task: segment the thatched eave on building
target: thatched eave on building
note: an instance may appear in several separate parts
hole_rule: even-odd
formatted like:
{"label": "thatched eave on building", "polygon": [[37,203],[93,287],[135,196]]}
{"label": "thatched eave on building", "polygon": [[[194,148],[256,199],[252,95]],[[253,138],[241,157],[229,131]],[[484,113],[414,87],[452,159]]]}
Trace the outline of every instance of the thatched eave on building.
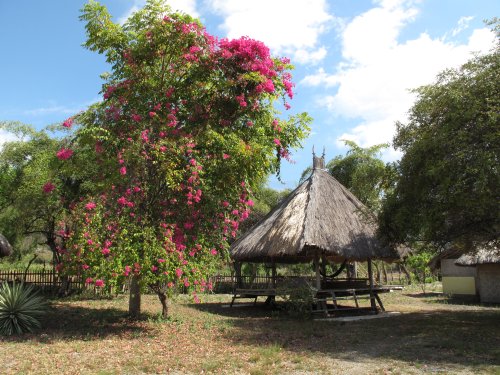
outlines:
{"label": "thatched eave on building", "polygon": [[477,247],[474,251],[464,254],[458,258],[455,264],[462,266],[473,266],[487,264],[500,264],[500,251],[499,240],[495,241],[491,241],[482,245]]}

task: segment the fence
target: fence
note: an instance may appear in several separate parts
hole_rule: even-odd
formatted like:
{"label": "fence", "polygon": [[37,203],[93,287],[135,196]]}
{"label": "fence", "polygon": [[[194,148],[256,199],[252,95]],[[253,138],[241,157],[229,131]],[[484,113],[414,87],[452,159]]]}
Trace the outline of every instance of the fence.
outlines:
{"label": "fence", "polygon": [[[52,269],[48,270],[42,269],[44,270],[30,271],[26,272],[25,270],[0,270],[0,282],[4,281],[11,282],[24,282],[35,286],[43,290],[50,290],[54,291],[60,289],[63,281],[59,275]],[[72,276],[69,279],[71,289],[83,290],[86,286],[82,277]]]}
{"label": "fence", "polygon": [[[26,272],[23,270],[0,270],[0,282],[5,281],[12,282],[16,281],[19,282],[23,281],[26,283],[34,285],[38,288],[47,291],[55,291],[60,290],[63,281],[59,275],[53,270],[47,270],[30,271]],[[237,282],[235,275],[227,274],[222,274],[209,277],[207,281],[212,284],[214,293],[231,293]],[[265,275],[241,275],[241,281],[243,285],[250,285],[264,287],[270,287],[272,284],[272,277]],[[85,284],[84,278],[80,276],[73,276],[69,278],[69,289],[80,291],[87,289],[93,289],[93,286]],[[384,281],[396,281],[401,283],[401,273],[395,273],[389,272]],[[177,290],[180,293],[187,293],[187,288],[180,284]],[[294,276],[279,277],[281,278],[292,279]],[[121,291],[127,289],[125,284],[124,288],[119,288]]]}

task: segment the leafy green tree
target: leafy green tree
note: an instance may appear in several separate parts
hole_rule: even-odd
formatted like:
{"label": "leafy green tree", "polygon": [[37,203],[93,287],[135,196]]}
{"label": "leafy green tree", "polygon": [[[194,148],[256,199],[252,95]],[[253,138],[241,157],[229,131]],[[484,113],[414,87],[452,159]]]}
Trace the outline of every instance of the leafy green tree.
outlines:
{"label": "leafy green tree", "polygon": [[394,145],[404,153],[398,167],[399,178],[393,192],[386,197],[381,215],[381,230],[392,241],[402,243],[417,241],[433,242],[439,244],[450,242],[467,243],[476,240],[486,240],[497,237],[499,232],[500,198],[499,194],[500,178],[499,170],[500,162],[500,51],[498,45],[490,54],[474,58],[459,68],[446,70],[439,75],[435,83],[415,90],[419,97],[410,111],[409,121],[405,124],[398,122]]}
{"label": "leafy green tree", "polygon": [[[60,263],[62,254],[60,252],[66,237],[67,228],[70,224],[68,220],[68,213],[72,202],[91,186],[85,183],[85,173],[92,174],[98,173],[95,166],[90,165],[85,162],[84,152],[80,152],[80,159],[75,157],[72,161],[63,163],[54,157],[57,151],[64,147],[66,140],[50,137],[46,130],[38,131],[28,125],[17,122],[1,122],[0,127],[16,135],[17,141],[5,143],[0,153],[0,232],[4,233],[15,246],[15,256],[20,257],[20,245],[26,237],[36,238],[35,245],[45,244],[52,251],[54,264]],[[58,130],[65,129],[59,125]]]}
{"label": "leafy green tree", "polygon": [[168,315],[167,297],[178,284],[200,291],[207,290],[206,276],[215,271],[225,257],[229,239],[236,236],[240,223],[248,218],[253,202],[250,198],[251,190],[262,183],[269,173],[279,171],[280,158],[288,158],[290,150],[298,146],[307,133],[308,116],[304,114],[279,121],[275,103],[280,100],[286,110],[293,95],[289,60],[272,57],[263,43],[247,38],[219,40],[207,33],[201,24],[187,15],[173,14],[162,1],[151,0],[122,25],[113,23],[105,7],[93,1],[85,5],[81,19],[86,20],[87,48],[105,55],[112,68],[103,87],[103,100],[75,117],[75,125],[79,125],[72,147],[60,149],[58,157],[69,161],[78,156],[80,149],[96,148],[93,155],[87,155],[101,170],[91,180],[103,186],[99,194],[82,196],[83,201],[74,208],[74,226],[61,268],[66,272],[85,275],[87,282],[99,287],[113,286],[130,279],[129,314],[139,316],[141,288],[150,287],[156,292],[162,305],[162,316]]}

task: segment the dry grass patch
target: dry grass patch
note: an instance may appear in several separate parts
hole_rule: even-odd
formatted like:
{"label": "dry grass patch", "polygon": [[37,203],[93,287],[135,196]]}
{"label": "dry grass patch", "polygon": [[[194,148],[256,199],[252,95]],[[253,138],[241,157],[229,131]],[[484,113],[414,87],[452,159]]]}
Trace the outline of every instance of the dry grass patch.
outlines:
{"label": "dry grass patch", "polygon": [[3,360],[1,372],[12,374],[143,374],[166,373],[268,374],[367,373],[379,374],[460,373],[500,373],[500,308],[465,304],[455,304],[435,293],[423,297],[417,289],[383,296],[387,310],[399,311],[403,314],[387,318],[349,322],[291,319],[284,312],[269,309],[263,305],[231,308],[226,307],[230,296],[207,296],[204,304],[192,304],[189,298],[181,296],[171,306],[172,317],[166,322],[158,318],[159,305],[155,296],[145,296],[143,307],[145,319],[141,321],[131,321],[126,318],[127,298],[121,297],[109,300],[55,301],[43,322],[43,329],[34,334],[0,339],[0,356]]}

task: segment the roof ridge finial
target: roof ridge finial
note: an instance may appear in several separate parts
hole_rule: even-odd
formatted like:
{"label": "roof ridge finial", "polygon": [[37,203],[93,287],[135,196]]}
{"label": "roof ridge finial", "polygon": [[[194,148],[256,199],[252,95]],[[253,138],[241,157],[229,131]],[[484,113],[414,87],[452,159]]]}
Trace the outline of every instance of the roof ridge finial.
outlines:
{"label": "roof ridge finial", "polygon": [[313,170],[316,169],[325,169],[325,162],[324,158],[325,156],[325,149],[323,149],[323,153],[321,157],[317,157],[315,153],[314,146],[313,144]]}

